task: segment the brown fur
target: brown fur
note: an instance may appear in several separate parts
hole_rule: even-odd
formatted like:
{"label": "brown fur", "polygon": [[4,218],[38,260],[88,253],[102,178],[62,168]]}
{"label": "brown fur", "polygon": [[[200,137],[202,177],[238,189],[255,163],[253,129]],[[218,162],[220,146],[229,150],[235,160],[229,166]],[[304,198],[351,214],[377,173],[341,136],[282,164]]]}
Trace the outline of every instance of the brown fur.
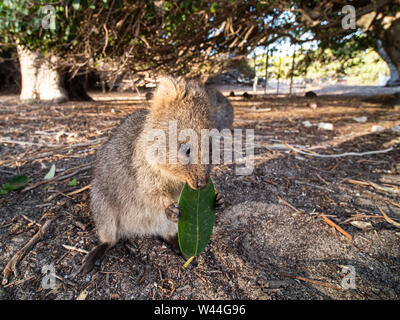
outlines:
{"label": "brown fur", "polygon": [[[101,243],[108,243],[111,247],[122,238],[129,238],[135,235],[159,235],[167,241],[176,237],[177,229],[177,224],[167,219],[165,212],[170,205],[177,202],[184,183],[187,182],[194,190],[208,181],[210,166],[201,164],[169,164],[167,159],[167,164],[149,163],[145,156],[147,148],[152,143],[147,141],[146,132],[151,129],[160,129],[164,131],[168,140],[168,120],[176,120],[178,131],[187,128],[194,129],[200,138],[200,129],[211,129],[212,125],[209,113],[209,100],[203,87],[196,83],[187,81],[181,78],[177,79],[168,77],[162,79],[154,95],[150,111],[140,110],[127,117],[113,133],[108,141],[98,153],[95,167],[91,193],[91,207],[99,238]],[[177,144],[178,150],[180,145],[179,140]]]}

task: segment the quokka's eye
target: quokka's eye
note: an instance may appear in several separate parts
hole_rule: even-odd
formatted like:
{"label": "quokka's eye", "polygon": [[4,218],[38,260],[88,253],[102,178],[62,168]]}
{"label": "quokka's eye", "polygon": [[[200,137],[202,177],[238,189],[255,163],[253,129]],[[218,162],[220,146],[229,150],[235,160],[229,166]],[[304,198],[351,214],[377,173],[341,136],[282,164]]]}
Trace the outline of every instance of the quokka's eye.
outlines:
{"label": "quokka's eye", "polygon": [[188,156],[190,156],[190,145],[187,143],[182,143],[180,146],[180,152],[185,155]]}

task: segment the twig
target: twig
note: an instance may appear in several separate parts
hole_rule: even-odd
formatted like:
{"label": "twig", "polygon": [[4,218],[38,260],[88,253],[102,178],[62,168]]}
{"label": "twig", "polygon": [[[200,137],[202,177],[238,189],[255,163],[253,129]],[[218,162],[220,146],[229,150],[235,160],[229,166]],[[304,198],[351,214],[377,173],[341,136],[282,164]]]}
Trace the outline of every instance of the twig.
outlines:
{"label": "twig", "polygon": [[344,159],[339,160],[330,170],[329,168],[329,171],[333,171],[342,163]]}
{"label": "twig", "polygon": [[[43,152],[38,154],[38,153],[35,154],[29,157],[20,159],[22,161],[30,161],[38,159],[55,155],[55,152],[61,151],[67,149],[69,150],[81,147],[91,146],[94,145],[99,144],[105,141],[108,138],[98,138],[98,139],[82,143],[80,143],[72,145],[52,145],[55,147],[49,151]],[[15,158],[10,160],[0,161],[0,165],[3,165],[15,162]],[[46,145],[47,147],[50,145]]]}
{"label": "twig", "polygon": [[373,182],[368,182],[371,186],[377,190],[386,192],[396,194],[400,194],[400,192],[398,188],[386,187],[381,186]]}
{"label": "twig", "polygon": [[370,184],[368,182],[362,181],[351,179],[344,179],[343,182],[347,182],[351,184],[361,185],[365,186],[369,186]]}
{"label": "twig", "polygon": [[54,219],[48,219],[43,225],[35,235],[26,243],[24,247],[17,252],[7,264],[3,271],[3,275],[2,286],[6,285],[11,274],[12,272],[16,278],[18,275],[17,265],[23,257],[44,235],[47,231],[51,223]]}
{"label": "twig", "polygon": [[400,223],[399,223],[395,221],[389,217],[387,215],[380,207],[378,207],[383,216],[387,222],[399,228],[400,228]]}
{"label": "twig", "polygon": [[292,275],[284,273],[282,275],[287,277],[303,281],[311,283],[322,286],[337,290],[339,290],[342,288],[335,286],[331,285],[317,280],[306,278],[299,276]]}
{"label": "twig", "polygon": [[384,219],[384,217],[380,216],[370,215],[366,215],[360,214],[351,217],[342,222],[339,223],[341,224],[345,224],[351,221],[355,220],[364,219],[362,218],[379,219]]}
{"label": "twig", "polygon": [[343,181],[353,184],[356,184],[366,186],[371,186],[375,189],[379,191],[381,191],[396,194],[400,194],[400,192],[398,188],[388,187],[384,187],[377,184],[373,182],[369,181],[362,181],[350,179],[347,179]]}
{"label": "twig", "polygon": [[279,200],[280,203],[282,203],[287,206],[294,210],[297,213],[301,213],[301,211],[296,208],[292,205],[283,199],[279,196],[277,196]]}
{"label": "twig", "polygon": [[85,254],[88,254],[89,252],[83,249],[77,248],[73,246],[65,245],[63,244],[62,246],[66,249],[68,250],[75,251]]}
{"label": "twig", "polygon": [[49,196],[46,200],[46,201],[50,201],[52,200],[59,195],[61,195],[72,200],[74,200],[74,198],[69,196],[66,194],[58,190],[51,190],[48,192],[53,192],[53,194]]}
{"label": "twig", "polygon": [[79,189],[73,191],[67,194],[69,196],[80,193],[92,187],[92,185],[90,184],[87,185]]}
{"label": "twig", "polygon": [[325,158],[336,158],[348,156],[362,156],[374,154],[386,153],[394,149],[391,147],[388,148],[383,150],[371,151],[363,152],[359,153],[355,152],[347,152],[339,154],[326,155],[315,153],[306,152],[298,149],[285,143],[284,144],[289,148],[298,153],[311,156]]}
{"label": "twig", "polygon": [[0,143],[16,144],[23,145],[31,146],[46,147],[59,147],[59,145],[49,144],[37,143],[26,141],[22,141],[10,139],[4,137],[0,137]]}
{"label": "twig", "polygon": [[326,187],[320,186],[303,181],[295,180],[294,179],[295,183],[306,185],[317,189],[319,189],[325,191],[327,191],[331,193],[335,193],[335,191],[331,189]]}
{"label": "twig", "polygon": [[317,176],[319,180],[321,180],[324,184],[329,185],[329,183],[325,180],[317,173],[316,172],[316,176]]}
{"label": "twig", "polygon": [[[64,180],[73,176],[82,171],[84,171],[90,169],[91,169],[92,165],[88,165],[73,172],[62,176],[55,177],[54,181],[55,180],[57,181]],[[49,181],[48,179],[47,181]]]}
{"label": "twig", "polygon": [[327,216],[323,213],[320,213],[320,214],[324,221],[325,222],[332,227],[334,227],[337,231],[341,233],[347,238],[351,241],[353,241],[353,240],[352,236],[335,223],[333,221],[326,217]]}
{"label": "twig", "polygon": [[390,200],[387,200],[389,203],[397,207],[400,207],[400,204]]}
{"label": "twig", "polygon": [[12,286],[21,284],[34,278],[35,277],[34,275],[30,277],[25,279],[17,280],[11,283],[4,285],[4,288],[7,288]]}
{"label": "twig", "polygon": [[0,169],[0,173],[3,173],[11,175],[14,175],[17,174],[11,171]]}
{"label": "twig", "polygon": [[41,227],[41,226],[38,222],[34,221],[31,219],[22,214],[21,216],[32,224],[36,224],[37,226]]}
{"label": "twig", "polygon": [[80,166],[66,170],[64,173],[71,172],[71,170],[73,170],[77,169],[77,170],[70,173],[59,176],[57,176],[51,179],[45,180],[40,181],[33,184],[31,184],[24,188],[21,192],[25,192],[33,189],[43,184],[44,184],[56,181],[64,180],[70,177],[75,175],[80,172],[83,171],[90,169],[92,167],[92,163],[88,164],[84,164]]}

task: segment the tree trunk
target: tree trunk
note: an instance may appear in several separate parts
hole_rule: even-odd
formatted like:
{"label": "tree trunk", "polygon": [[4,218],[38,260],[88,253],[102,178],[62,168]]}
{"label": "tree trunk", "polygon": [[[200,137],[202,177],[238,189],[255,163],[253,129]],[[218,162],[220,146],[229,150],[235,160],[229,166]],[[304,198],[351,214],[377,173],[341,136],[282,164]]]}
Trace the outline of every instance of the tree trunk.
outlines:
{"label": "tree trunk", "polygon": [[57,58],[54,56],[48,57],[44,57],[38,52],[34,52],[17,45],[17,49],[19,58],[21,75],[21,87],[20,100],[24,102],[45,101],[43,102],[58,103],[69,100],[67,92],[63,87],[63,81],[61,74],[57,68]]}
{"label": "tree trunk", "polygon": [[[396,69],[398,76],[400,73],[400,18],[391,23],[390,28],[384,29],[380,32],[379,37],[382,43],[382,46],[387,54],[391,62]],[[387,85],[395,85],[400,86],[400,80],[398,77],[398,81],[392,84]]]}
{"label": "tree trunk", "polygon": [[390,72],[390,77],[386,84],[386,86],[393,86],[400,85],[400,76],[395,65],[393,64],[382,45],[381,41],[379,39],[378,41],[379,47],[377,51],[378,53],[381,57],[387,64]]}

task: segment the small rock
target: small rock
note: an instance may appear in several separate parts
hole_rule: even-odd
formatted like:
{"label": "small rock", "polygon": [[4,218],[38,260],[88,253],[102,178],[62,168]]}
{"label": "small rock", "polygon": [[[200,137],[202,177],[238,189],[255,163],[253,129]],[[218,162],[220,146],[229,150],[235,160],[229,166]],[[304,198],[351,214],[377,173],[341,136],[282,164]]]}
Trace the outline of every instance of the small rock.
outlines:
{"label": "small rock", "polygon": [[333,124],[331,123],[324,123],[322,122],[318,124],[318,128],[320,129],[329,130],[333,130]]}
{"label": "small rock", "polygon": [[361,116],[363,117],[356,117],[352,119],[360,123],[363,123],[367,121],[367,117],[365,116]]}
{"label": "small rock", "polygon": [[312,124],[307,120],[302,122],[303,126],[307,127],[308,128],[312,126]]}
{"label": "small rock", "polygon": [[396,133],[400,133],[400,125],[397,125],[393,127],[392,126],[391,130]]}
{"label": "small rock", "polygon": [[316,110],[314,109],[317,109],[318,106],[317,103],[313,102],[315,103],[309,103],[308,107],[309,105],[309,108]]}
{"label": "small rock", "polygon": [[371,132],[381,132],[385,130],[385,128],[381,126],[377,125],[374,125],[373,127],[372,125]]}
{"label": "small rock", "polygon": [[273,289],[282,288],[282,287],[284,288],[288,286],[290,284],[289,281],[281,280],[269,280],[268,282],[269,288]]}

